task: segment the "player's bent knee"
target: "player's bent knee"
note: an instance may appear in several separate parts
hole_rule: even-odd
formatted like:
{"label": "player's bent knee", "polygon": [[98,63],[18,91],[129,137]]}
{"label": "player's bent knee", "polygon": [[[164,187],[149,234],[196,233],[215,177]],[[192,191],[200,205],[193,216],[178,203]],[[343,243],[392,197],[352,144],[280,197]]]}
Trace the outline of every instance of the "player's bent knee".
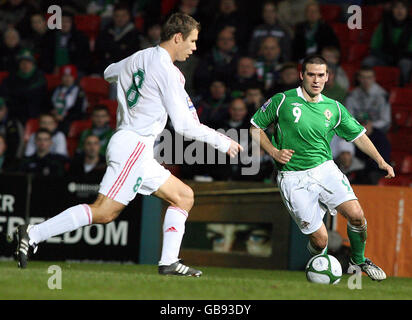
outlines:
{"label": "player's bent knee", "polygon": [[194,193],[192,189],[188,186],[187,185],[184,191],[184,192],[179,195],[179,199],[177,205],[179,207],[187,211],[188,212],[190,211],[194,204]]}
{"label": "player's bent knee", "polygon": [[363,210],[360,207],[358,208],[352,212],[349,218],[349,223],[354,226],[360,226],[364,225],[365,221]]}

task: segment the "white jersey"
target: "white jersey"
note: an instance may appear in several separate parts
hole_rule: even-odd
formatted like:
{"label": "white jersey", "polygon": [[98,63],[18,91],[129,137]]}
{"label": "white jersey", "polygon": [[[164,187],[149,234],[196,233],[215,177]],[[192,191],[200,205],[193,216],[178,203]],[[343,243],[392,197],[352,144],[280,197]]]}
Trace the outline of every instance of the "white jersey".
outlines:
{"label": "white jersey", "polygon": [[156,138],[163,130],[166,124],[168,114],[176,132],[190,138],[205,142],[222,152],[227,152],[230,144],[230,139],[224,135],[200,123],[193,103],[184,88],[185,82],[184,76],[174,64],[168,52],[159,46],[142,50],[116,63],[109,65],[104,72],[104,79],[109,82],[117,82],[117,98],[118,102],[117,117],[117,129],[132,130],[140,136]]}

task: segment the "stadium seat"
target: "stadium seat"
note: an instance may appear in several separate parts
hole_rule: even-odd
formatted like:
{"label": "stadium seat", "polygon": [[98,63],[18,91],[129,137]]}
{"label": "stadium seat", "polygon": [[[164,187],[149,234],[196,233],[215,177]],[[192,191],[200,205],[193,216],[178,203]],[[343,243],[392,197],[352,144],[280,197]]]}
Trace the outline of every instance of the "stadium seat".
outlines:
{"label": "stadium seat", "polygon": [[30,118],[32,119],[28,119],[25,125],[24,133],[23,140],[24,138],[24,143],[27,143],[31,135],[37,131],[39,127],[39,122],[37,118]]}
{"label": "stadium seat", "polygon": [[412,180],[411,178],[407,176],[400,175],[398,176],[393,177],[395,178],[388,179],[384,178],[384,177],[379,180],[378,183],[379,186],[411,186],[412,182]]}
{"label": "stadium seat", "polygon": [[381,85],[384,89],[390,92],[393,87],[397,87],[399,86],[399,82],[400,70],[398,67],[382,66],[376,66],[372,69],[374,69],[377,83]]}
{"label": "stadium seat", "polygon": [[407,108],[409,107],[412,111],[412,88],[404,87],[395,87],[390,90],[389,102],[392,104],[401,105],[406,107]]}
{"label": "stadium seat", "polygon": [[95,77],[85,76],[80,81],[80,85],[85,92],[89,103],[89,108],[93,108],[100,100],[104,99],[108,99],[109,93],[109,84],[103,78],[99,77]]}
{"label": "stadium seat", "polygon": [[412,154],[404,157],[401,164],[399,173],[402,174],[408,175],[412,175]]}
{"label": "stadium seat", "polygon": [[100,27],[101,17],[97,15],[75,15],[74,17],[74,21],[77,29],[81,31],[87,35],[89,39],[96,39],[97,36],[100,30]]}
{"label": "stadium seat", "polygon": [[412,105],[408,108],[402,105],[393,104],[391,105],[392,119],[392,126],[394,129],[403,127],[407,127],[411,128],[412,126]]}
{"label": "stadium seat", "polygon": [[81,133],[85,130],[91,127],[92,123],[90,119],[86,120],[78,120],[74,121],[71,123],[67,137],[67,145],[69,156],[72,157],[75,153]]}
{"label": "stadium seat", "polygon": [[341,64],[342,69],[344,70],[349,80],[350,84],[350,90],[354,88],[355,84],[356,76],[356,74],[359,68],[359,64],[357,63],[345,63]]}
{"label": "stadium seat", "polygon": [[384,10],[382,6],[370,5],[365,5],[367,6],[362,6],[362,22],[364,26],[365,29],[372,28],[372,29],[375,27],[380,23],[383,13]]}
{"label": "stadium seat", "polygon": [[390,155],[391,160],[390,162],[393,168],[394,166],[395,170],[396,171],[400,170],[401,166],[402,163],[405,157],[411,154],[412,153],[399,151],[397,152],[391,152],[391,157]]}
{"label": "stadium seat", "polygon": [[397,152],[401,151],[410,153],[412,149],[412,136],[410,132],[412,130],[409,128],[401,128],[396,131],[391,131],[387,133],[387,136],[390,143],[391,144],[391,148],[393,152]]}
{"label": "stadium seat", "polygon": [[50,92],[54,90],[59,84],[60,86],[61,80],[59,75],[51,74],[45,74],[46,79],[47,83],[47,90]]}
{"label": "stadium seat", "polygon": [[331,26],[333,30],[338,38],[341,45],[341,46],[349,41],[349,33],[350,29],[348,27],[346,23],[341,23],[337,22],[339,23],[331,23]]}
{"label": "stadium seat", "polygon": [[338,22],[340,19],[342,11],[342,9],[339,5],[329,4],[321,4],[320,7],[322,18],[325,22],[329,23]]}
{"label": "stadium seat", "polygon": [[144,33],[144,23],[145,21],[143,15],[136,15],[134,19],[134,23],[136,28],[139,32]]}
{"label": "stadium seat", "polygon": [[0,85],[3,81],[3,80],[9,76],[9,72],[7,71],[0,71]]}
{"label": "stadium seat", "polygon": [[179,0],[161,0],[161,14],[163,17],[168,15],[173,8],[174,8],[178,1]]}
{"label": "stadium seat", "polygon": [[348,49],[346,59],[346,63],[352,63],[354,62],[361,63],[364,58],[368,55],[369,51],[369,45],[365,44],[356,43],[349,46]]}

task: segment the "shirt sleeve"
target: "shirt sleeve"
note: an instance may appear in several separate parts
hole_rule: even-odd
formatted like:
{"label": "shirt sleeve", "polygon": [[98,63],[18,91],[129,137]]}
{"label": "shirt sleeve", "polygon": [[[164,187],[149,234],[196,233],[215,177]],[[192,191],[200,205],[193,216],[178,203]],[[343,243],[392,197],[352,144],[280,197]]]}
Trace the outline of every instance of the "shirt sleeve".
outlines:
{"label": "shirt sleeve", "polygon": [[337,123],[334,129],[337,135],[347,141],[352,142],[365,133],[366,129],[353,117],[343,105],[336,101],[339,113],[339,118]]}
{"label": "shirt sleeve", "polygon": [[278,110],[283,103],[285,99],[285,95],[283,93],[279,93],[274,96],[266,101],[257,111],[254,115],[251,120],[252,125],[263,130],[265,130],[272,123],[276,122],[278,117]]}
{"label": "shirt sleeve", "polygon": [[104,71],[104,79],[110,83],[117,82],[118,78],[118,77],[126,62],[126,60],[130,57],[128,57],[118,62],[110,64]]}
{"label": "shirt sleeve", "polygon": [[159,71],[158,69],[155,75],[155,79],[158,84],[160,90],[163,103],[170,118],[176,132],[186,137],[207,143],[222,152],[227,152],[231,142],[230,138],[200,123],[196,110],[189,96],[184,89],[184,80],[183,75],[179,75],[175,67],[171,68],[165,63]]}

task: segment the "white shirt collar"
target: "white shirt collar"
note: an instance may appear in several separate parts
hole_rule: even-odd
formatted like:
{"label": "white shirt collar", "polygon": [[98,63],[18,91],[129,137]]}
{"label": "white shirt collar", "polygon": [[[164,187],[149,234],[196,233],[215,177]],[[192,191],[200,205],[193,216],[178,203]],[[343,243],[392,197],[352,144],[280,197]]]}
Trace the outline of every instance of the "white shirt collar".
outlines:
{"label": "white shirt collar", "polygon": [[[298,96],[305,100],[307,102],[308,102],[304,96],[303,93],[301,86],[297,87],[299,88],[296,88]],[[322,101],[324,101],[322,95],[320,94],[319,93],[318,100],[316,103]]]}

